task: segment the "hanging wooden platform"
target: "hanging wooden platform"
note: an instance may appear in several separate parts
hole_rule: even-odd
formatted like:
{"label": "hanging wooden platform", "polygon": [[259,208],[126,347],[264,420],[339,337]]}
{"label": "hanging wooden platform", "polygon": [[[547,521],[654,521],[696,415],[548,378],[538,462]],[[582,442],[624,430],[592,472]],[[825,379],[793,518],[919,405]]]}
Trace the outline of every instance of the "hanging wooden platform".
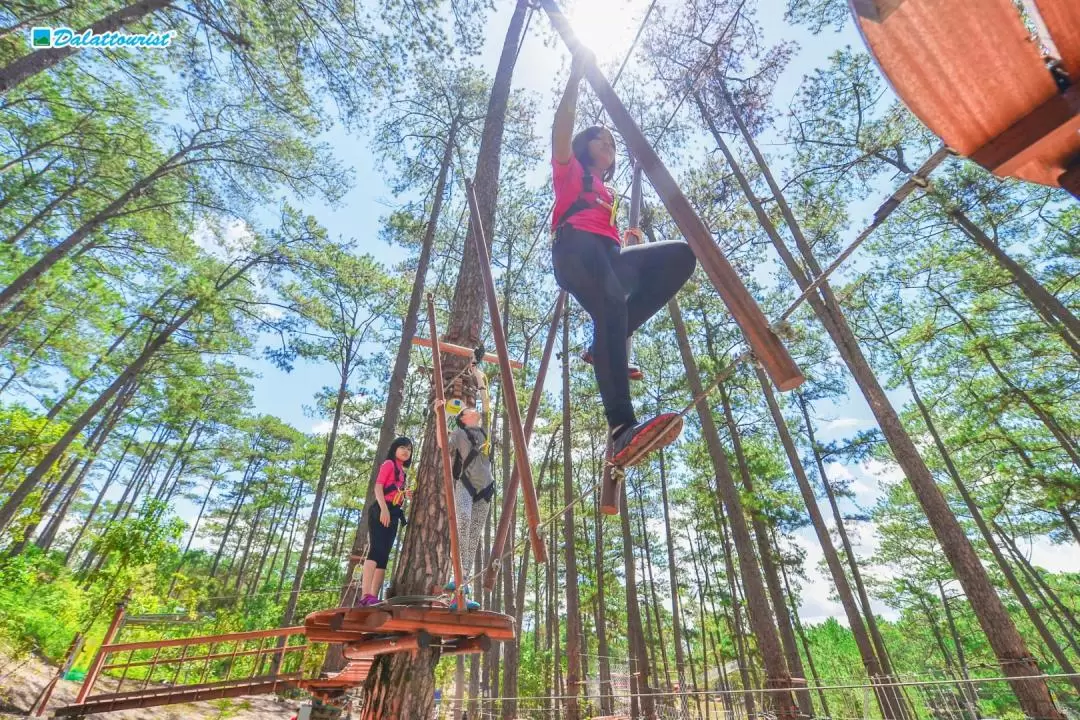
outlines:
{"label": "hanging wooden platform", "polygon": [[1012,0],[851,0],[858,28],[884,74],[907,107],[950,147],[1000,176],[1010,176],[1050,186],[1062,186],[1080,197],[1080,3],[1075,0],[1029,0],[1036,13],[1030,17],[1044,39],[1054,46],[1073,85],[1063,89],[1052,75],[1036,39],[1031,38]]}
{"label": "hanging wooden platform", "polygon": [[[515,639],[514,619],[510,616],[488,611],[461,612],[441,607],[418,607],[383,604],[378,606],[365,608],[340,608],[315,612],[305,617],[305,634],[309,642],[329,642],[346,643],[346,656],[364,657],[416,649],[423,646],[425,636],[448,652],[463,647],[464,641],[484,637],[491,641],[506,641]],[[384,646],[377,644],[394,640],[400,644]]]}

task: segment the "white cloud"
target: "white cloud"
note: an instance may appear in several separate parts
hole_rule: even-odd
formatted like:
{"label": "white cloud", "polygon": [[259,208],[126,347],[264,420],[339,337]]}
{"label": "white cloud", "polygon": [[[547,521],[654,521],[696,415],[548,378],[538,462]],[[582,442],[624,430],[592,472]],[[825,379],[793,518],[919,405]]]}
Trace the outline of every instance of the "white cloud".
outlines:
{"label": "white cloud", "polygon": [[849,417],[842,417],[828,422],[821,427],[820,432],[837,432],[852,429],[858,427],[862,424],[857,418]]}
{"label": "white cloud", "polygon": [[208,253],[222,260],[228,260],[234,258],[249,247],[254,238],[251,229],[245,221],[237,218],[220,217],[211,222],[202,216],[197,222],[193,235],[193,239],[196,245]]}

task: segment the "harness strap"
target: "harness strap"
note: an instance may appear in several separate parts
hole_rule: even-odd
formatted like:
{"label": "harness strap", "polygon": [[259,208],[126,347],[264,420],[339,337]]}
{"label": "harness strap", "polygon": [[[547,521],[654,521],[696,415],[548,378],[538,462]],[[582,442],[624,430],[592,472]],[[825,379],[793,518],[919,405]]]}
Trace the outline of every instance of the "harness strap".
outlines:
{"label": "harness strap", "polygon": [[592,185],[593,181],[593,177],[587,170],[583,176],[583,188],[581,192],[575,200],[560,217],[557,222],[553,232],[558,232],[567,222],[570,217],[584,210],[601,205],[596,201],[595,196],[591,200],[585,196],[593,193]]}

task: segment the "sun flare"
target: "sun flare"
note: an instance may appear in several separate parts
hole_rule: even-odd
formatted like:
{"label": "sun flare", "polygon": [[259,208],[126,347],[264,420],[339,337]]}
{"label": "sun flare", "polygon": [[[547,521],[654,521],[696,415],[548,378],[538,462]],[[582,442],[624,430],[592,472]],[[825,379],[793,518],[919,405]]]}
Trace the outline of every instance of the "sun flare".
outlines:
{"label": "sun flare", "polygon": [[622,58],[632,42],[648,3],[644,0],[575,0],[567,15],[579,40],[591,50],[601,64]]}

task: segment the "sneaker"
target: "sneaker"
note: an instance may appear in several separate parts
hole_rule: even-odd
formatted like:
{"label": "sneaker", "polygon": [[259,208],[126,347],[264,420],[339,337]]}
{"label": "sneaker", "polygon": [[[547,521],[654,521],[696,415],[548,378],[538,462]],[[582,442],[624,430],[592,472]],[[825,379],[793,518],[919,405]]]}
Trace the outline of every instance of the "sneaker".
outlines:
{"label": "sneaker", "polygon": [[454,580],[449,580],[443,587],[444,592],[454,592],[456,589],[456,584]]}
{"label": "sneaker", "polygon": [[365,594],[361,599],[359,603],[359,607],[370,607],[378,604],[381,602],[377,596],[370,594]]}
{"label": "sneaker", "polygon": [[[466,610],[470,612],[479,610],[481,606],[479,603],[473,600],[466,600],[465,604]],[[457,601],[456,599],[450,604],[449,609],[453,611],[457,611]]]}
{"label": "sneaker", "polygon": [[[637,366],[631,365],[628,368],[628,375],[629,379],[637,381],[643,380],[644,376],[642,371]],[[588,349],[582,353],[581,358],[587,364],[592,365],[594,360],[592,350]]]}
{"label": "sneaker", "polygon": [[670,444],[679,437],[683,426],[682,416],[675,413],[663,413],[649,420],[624,429],[613,438],[610,461],[614,465],[621,467],[629,467],[641,462],[652,452]]}

